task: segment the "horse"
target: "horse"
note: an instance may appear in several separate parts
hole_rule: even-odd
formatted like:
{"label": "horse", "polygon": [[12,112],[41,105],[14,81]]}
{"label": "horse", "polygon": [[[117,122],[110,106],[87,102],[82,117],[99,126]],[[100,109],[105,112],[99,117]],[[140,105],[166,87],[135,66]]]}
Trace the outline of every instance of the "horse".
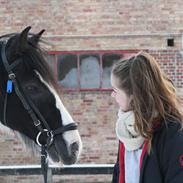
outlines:
{"label": "horse", "polygon": [[20,135],[26,143],[27,139],[35,144],[36,148],[40,149],[42,154],[41,156],[42,160],[42,167],[46,167],[47,155],[51,161],[68,165],[76,163],[81,152],[82,144],[80,136],[78,131],[76,122],[72,118],[64,106],[58,94],[57,87],[57,83],[46,61],[45,53],[40,45],[42,33],[46,30],[42,30],[37,34],[29,33],[31,27],[29,26],[19,33],[12,33],[4,35],[0,37],[0,117],[1,128],[13,130]]}

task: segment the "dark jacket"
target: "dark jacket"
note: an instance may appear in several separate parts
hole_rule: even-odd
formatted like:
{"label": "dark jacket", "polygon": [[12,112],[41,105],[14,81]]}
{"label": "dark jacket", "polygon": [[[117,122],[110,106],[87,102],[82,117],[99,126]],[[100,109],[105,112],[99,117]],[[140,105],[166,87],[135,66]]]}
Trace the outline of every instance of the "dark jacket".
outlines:
{"label": "dark jacket", "polygon": [[[183,131],[179,129],[181,128],[179,124],[174,122],[168,122],[167,126],[164,124],[155,129],[153,136],[152,144],[152,148],[150,154],[147,153],[147,150],[143,156],[141,167],[140,178],[140,183],[183,183]],[[118,158],[114,168],[113,178],[112,183],[119,183],[119,163],[119,158]],[[119,155],[123,158],[124,158],[124,153],[123,153]],[[124,172],[124,169],[120,170]],[[125,183],[123,180],[121,183]]]}

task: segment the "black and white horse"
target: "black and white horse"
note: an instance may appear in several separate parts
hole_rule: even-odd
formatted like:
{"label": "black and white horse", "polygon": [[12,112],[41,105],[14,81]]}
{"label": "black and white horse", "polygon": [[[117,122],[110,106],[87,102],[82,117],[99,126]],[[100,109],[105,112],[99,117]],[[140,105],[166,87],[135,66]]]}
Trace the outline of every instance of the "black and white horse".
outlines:
{"label": "black and white horse", "polygon": [[41,36],[44,31],[43,30],[37,34],[33,34],[29,33],[31,27],[27,27],[20,33],[15,33],[1,36],[0,41],[0,112],[1,130],[10,129],[21,135],[25,141],[31,141],[35,143],[37,147],[41,146],[45,147],[45,151],[53,162],[62,162],[65,164],[73,164],[78,160],[82,147],[80,136],[78,132],[76,124],[65,108],[60,99],[56,90],[56,83],[46,63],[44,55],[38,44]]}

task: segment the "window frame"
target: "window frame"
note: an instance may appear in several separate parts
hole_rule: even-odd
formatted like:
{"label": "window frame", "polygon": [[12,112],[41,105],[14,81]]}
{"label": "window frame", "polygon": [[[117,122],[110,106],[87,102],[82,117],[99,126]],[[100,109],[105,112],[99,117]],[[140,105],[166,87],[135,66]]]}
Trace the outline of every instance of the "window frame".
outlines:
{"label": "window frame", "polygon": [[[54,57],[53,61],[54,61],[53,65],[54,71],[53,69],[55,79],[58,83],[59,89],[62,89],[62,91],[71,92],[79,92],[96,91],[112,91],[112,88],[102,88],[103,68],[102,69],[103,65],[102,56],[105,54],[135,54],[139,52],[141,50],[136,50],[136,49],[134,50],[98,50],[74,51],[48,51],[49,56],[50,55],[54,55]],[[97,54],[99,55],[100,71],[100,87],[98,88],[80,88],[80,62],[79,58],[81,54]],[[77,55],[77,74],[78,88],[65,88],[59,83],[58,76],[58,59],[57,55],[59,55],[60,54],[73,54]]]}

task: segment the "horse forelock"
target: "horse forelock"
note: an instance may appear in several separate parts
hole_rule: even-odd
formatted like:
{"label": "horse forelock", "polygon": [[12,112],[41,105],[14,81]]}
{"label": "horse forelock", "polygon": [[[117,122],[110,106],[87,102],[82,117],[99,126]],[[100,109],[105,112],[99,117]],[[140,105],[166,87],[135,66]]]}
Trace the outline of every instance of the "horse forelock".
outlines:
{"label": "horse forelock", "polygon": [[[38,71],[44,80],[48,83],[50,83],[55,86],[56,84],[55,77],[54,79],[53,73],[48,65],[47,61],[46,60],[46,54],[47,54],[44,50],[43,51],[39,45],[35,48],[31,46],[27,50],[24,54],[24,58],[23,61],[30,70],[34,70],[33,69]],[[26,57],[27,59],[28,57],[28,63],[27,61]]]}

